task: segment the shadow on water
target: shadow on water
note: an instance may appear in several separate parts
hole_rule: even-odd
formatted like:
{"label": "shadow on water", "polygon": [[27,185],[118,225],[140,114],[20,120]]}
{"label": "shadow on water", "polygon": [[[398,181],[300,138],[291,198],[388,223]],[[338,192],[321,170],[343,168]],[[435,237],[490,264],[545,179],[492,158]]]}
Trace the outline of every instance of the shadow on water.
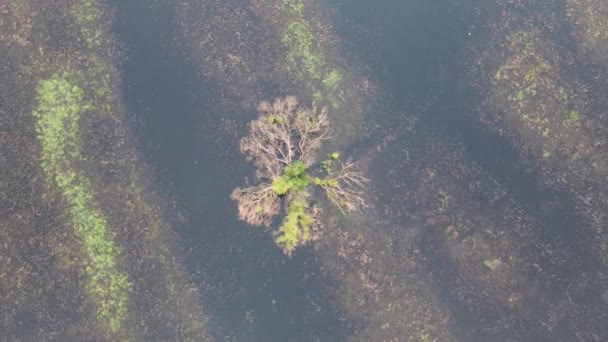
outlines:
{"label": "shadow on water", "polygon": [[240,184],[245,174],[243,159],[236,149],[226,154],[225,150],[234,148],[234,139],[222,133],[221,113],[214,113],[212,100],[217,93],[214,83],[200,76],[198,68],[176,44],[175,40],[172,6],[162,1],[121,1],[115,3],[117,14],[115,31],[119,39],[126,47],[128,58],[123,64],[124,93],[129,112],[133,113],[147,160],[175,193],[180,207],[185,208],[188,217],[178,229],[186,255],[186,266],[195,282],[200,285],[203,308],[212,316],[211,333],[220,340],[257,341],[322,340],[339,341],[344,334],[345,323],[339,319],[328,299],[329,280],[323,276],[312,254],[302,251],[291,259],[285,257],[273,243],[269,233],[262,229],[246,227],[236,220],[236,208],[228,196],[233,188]]}
{"label": "shadow on water", "polygon": [[[479,98],[467,75],[466,63],[470,63],[469,48],[480,35],[487,34],[491,23],[498,18],[499,10],[492,2],[475,0],[458,2],[448,1],[431,2],[414,0],[410,1],[385,0],[372,2],[357,0],[340,4],[340,9],[345,18],[369,36],[362,40],[360,35],[350,38],[352,46],[361,53],[382,86],[397,99],[395,114],[411,111],[412,106],[426,109],[419,124],[420,129],[435,133],[448,145],[454,142],[462,143],[468,160],[481,166],[484,172],[504,186],[521,206],[526,207],[526,214],[542,223],[538,236],[541,244],[556,246],[569,246],[563,252],[569,262],[549,269],[544,289],[552,293],[544,295],[542,300],[557,300],[571,284],[576,284],[579,274],[593,274],[595,270],[594,252],[585,247],[593,241],[591,236],[580,236],[582,221],[575,211],[574,201],[569,194],[550,188],[540,170],[522,156],[510,138],[499,136],[479,121],[477,110]],[[441,250],[441,238],[431,230],[425,234],[418,243],[429,252],[428,272],[441,275],[435,284],[437,293],[450,309],[455,320],[457,333],[463,340],[475,340],[480,337],[474,331],[483,331],[494,319],[498,325],[500,316],[509,314],[482,300],[474,306],[464,300],[451,297],[450,287],[459,282],[460,276],[453,266],[449,254]],[[397,139],[387,154],[396,153],[406,145]],[[528,326],[526,338],[534,339],[534,329]],[[482,203],[487,200],[484,194],[473,194]],[[391,113],[382,118],[388,122],[397,118]],[[529,255],[541,255],[541,251],[528,251]],[[384,184],[386,191],[391,191],[392,184]],[[581,302],[588,305],[592,299],[584,298]],[[551,209],[546,203],[560,203]],[[527,318],[513,317],[525,323]],[[488,42],[483,36],[479,42]],[[425,139],[421,138],[420,145],[425,144]],[[548,281],[554,277],[560,281]],[[403,141],[412,137],[402,137]]]}

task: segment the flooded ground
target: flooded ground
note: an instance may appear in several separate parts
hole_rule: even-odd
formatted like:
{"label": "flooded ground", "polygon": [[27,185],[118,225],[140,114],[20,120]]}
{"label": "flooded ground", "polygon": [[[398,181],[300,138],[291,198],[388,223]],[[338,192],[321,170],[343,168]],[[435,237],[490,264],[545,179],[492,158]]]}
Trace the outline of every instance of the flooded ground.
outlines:
{"label": "flooded ground", "polygon": [[[608,7],[600,0],[480,1],[344,1],[292,0],[88,1],[0,0],[0,325],[1,340],[284,341],[600,341],[608,339],[608,124],[607,81]],[[331,207],[319,191],[312,191],[313,201],[323,209],[320,238],[288,256],[273,242],[273,228],[253,227],[239,220],[236,205],[229,197],[235,187],[253,182],[255,171],[238,149],[260,102],[289,95],[327,107],[332,134],[315,159],[318,166],[334,150],[356,162],[370,182],[364,196],[368,208],[350,216]]]}

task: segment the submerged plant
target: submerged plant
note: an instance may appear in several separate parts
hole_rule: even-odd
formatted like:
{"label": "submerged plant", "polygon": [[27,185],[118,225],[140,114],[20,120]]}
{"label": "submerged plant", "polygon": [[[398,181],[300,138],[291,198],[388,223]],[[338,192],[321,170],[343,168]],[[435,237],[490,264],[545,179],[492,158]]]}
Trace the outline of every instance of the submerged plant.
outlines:
{"label": "submerged plant", "polygon": [[258,184],[244,189],[236,188],[230,197],[237,202],[240,219],[254,225],[270,226],[281,207],[281,199],[285,200],[287,213],[279,229],[274,233],[275,241],[289,255],[298,247],[313,239],[312,230],[320,225],[320,208],[311,203],[310,185],[317,186],[325,191],[331,203],[338,207],[344,214],[361,210],[366,206],[362,194],[367,179],[356,169],[355,163],[349,161],[341,162],[339,152],[332,153],[321,164],[318,174],[325,174],[321,177],[314,177],[310,175],[315,153],[319,150],[323,141],[329,139],[329,122],[326,109],[317,107],[314,103],[311,109],[301,108],[294,96],[281,99],[275,99],[274,103],[262,102],[258,108],[259,117],[250,124],[249,134],[240,141],[240,150],[257,166],[256,179]]}

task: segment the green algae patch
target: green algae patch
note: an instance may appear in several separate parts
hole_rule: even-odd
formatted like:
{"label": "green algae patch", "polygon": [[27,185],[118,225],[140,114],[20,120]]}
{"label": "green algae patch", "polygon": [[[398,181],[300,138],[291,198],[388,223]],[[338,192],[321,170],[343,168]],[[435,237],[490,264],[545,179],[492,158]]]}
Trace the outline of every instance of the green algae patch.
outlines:
{"label": "green algae patch", "polygon": [[318,101],[327,101],[333,108],[337,108],[342,104],[338,96],[343,76],[341,71],[327,62],[327,58],[323,52],[323,47],[318,44],[319,40],[309,21],[304,16],[304,3],[300,0],[283,0],[281,18],[285,18],[279,39],[286,46],[286,61],[287,69],[296,80],[306,84],[314,99]]}
{"label": "green algae patch", "polygon": [[71,72],[62,72],[40,81],[37,88],[37,105],[32,114],[38,119],[36,129],[42,148],[42,168],[50,186],[55,186],[63,196],[73,228],[82,241],[87,258],[84,262],[87,276],[87,290],[97,307],[96,312],[97,319],[104,324],[114,333],[119,331],[126,317],[129,292],[131,287],[127,275],[118,268],[116,259],[121,250],[114,243],[114,235],[109,231],[107,221],[95,206],[89,179],[78,171],[75,165],[81,157],[79,130],[79,122],[82,114],[91,108],[91,104],[86,101],[84,91],[80,86],[73,82],[74,76]]}

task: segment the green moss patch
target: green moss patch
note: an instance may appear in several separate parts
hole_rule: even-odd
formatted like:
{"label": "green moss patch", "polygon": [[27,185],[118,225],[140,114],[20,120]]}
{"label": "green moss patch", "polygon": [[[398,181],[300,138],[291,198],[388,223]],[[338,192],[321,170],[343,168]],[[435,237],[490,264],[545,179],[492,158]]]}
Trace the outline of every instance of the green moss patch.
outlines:
{"label": "green moss patch", "polygon": [[281,41],[287,49],[286,60],[288,70],[298,81],[306,83],[314,99],[318,101],[326,101],[334,108],[340,107],[340,101],[338,93],[343,77],[342,71],[328,63],[316,36],[310,23],[304,16],[304,3],[300,0],[282,0],[283,12],[281,16],[286,18],[281,34]]}
{"label": "green moss patch", "polygon": [[97,319],[106,324],[110,331],[117,332],[121,327],[126,315],[128,298],[131,285],[127,279],[127,275],[118,268],[116,259],[121,250],[114,243],[114,235],[109,230],[106,220],[96,207],[89,179],[77,170],[76,164],[81,157],[79,138],[79,122],[82,114],[91,109],[91,105],[85,98],[84,90],[77,84],[76,72],[64,71],[53,75],[49,78],[39,81],[36,91],[37,105],[32,113],[38,120],[36,127],[38,138],[42,146],[42,167],[49,185],[56,188],[66,202],[67,212],[73,228],[82,241],[87,258],[84,262],[87,276],[87,289],[97,308]]}

